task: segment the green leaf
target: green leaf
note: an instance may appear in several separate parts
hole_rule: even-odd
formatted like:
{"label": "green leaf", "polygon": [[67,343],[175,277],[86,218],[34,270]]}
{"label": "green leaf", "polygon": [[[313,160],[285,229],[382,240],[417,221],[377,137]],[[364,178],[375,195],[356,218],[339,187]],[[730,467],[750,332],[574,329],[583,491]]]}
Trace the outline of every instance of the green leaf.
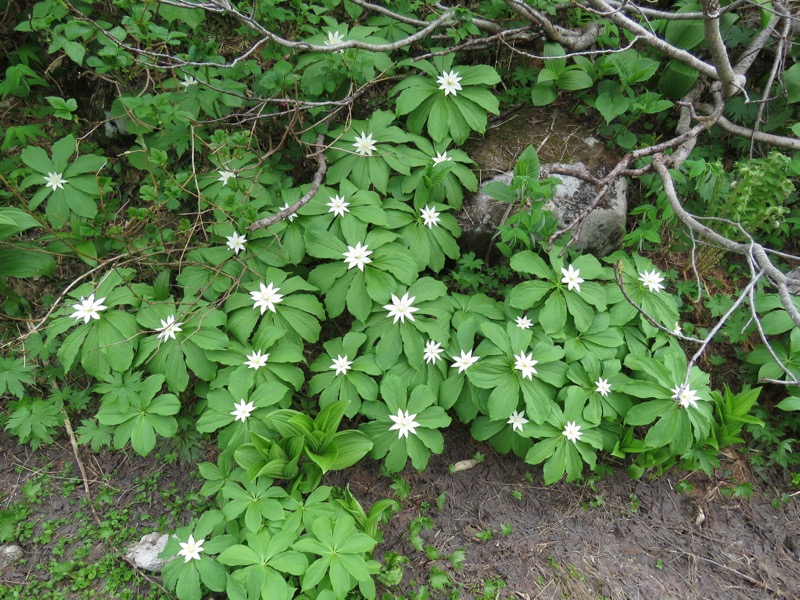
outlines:
{"label": "green leaf", "polygon": [[553,275],[553,271],[540,256],[527,250],[516,254],[511,258],[510,265],[517,272],[534,275],[541,279],[550,279]]}
{"label": "green leaf", "polygon": [[6,358],[0,357],[0,396],[8,392],[20,398],[24,397],[24,384],[34,384],[34,380],[31,374],[31,369],[30,365],[26,366],[25,362],[21,359]]}
{"label": "green leaf", "polygon": [[37,219],[20,209],[9,207],[0,207],[0,239],[6,239],[12,235],[36,227],[42,226]]}
{"label": "green leaf", "polygon": [[571,69],[561,74],[556,83],[558,88],[567,91],[575,91],[590,88],[594,83],[591,77],[585,72],[578,68]]}
{"label": "green leaf", "polygon": [[796,63],[783,73],[785,83],[787,91],[788,101],[792,103],[799,102],[800,100],[800,63]]}
{"label": "green leaf", "polygon": [[785,411],[800,411],[800,397],[793,396],[786,398],[779,403],[778,403],[777,407]]}
{"label": "green leaf", "polygon": [[89,326],[78,326],[64,341],[58,350],[57,355],[66,373],[70,371],[75,359],[78,354],[85,339],[90,330]]}
{"label": "green leaf", "polygon": [[532,88],[531,97],[531,101],[534,106],[545,106],[555,101],[558,95],[557,91],[554,85],[550,83],[538,83]]}
{"label": "green leaf", "polygon": [[595,108],[601,113],[607,124],[627,111],[630,105],[630,100],[624,96],[618,95],[611,96],[608,92],[604,92],[596,97]]}
{"label": "green leaf", "polygon": [[546,333],[553,334],[562,331],[566,324],[567,313],[565,300],[563,294],[557,292],[550,295],[545,302],[544,306],[539,315],[539,320]]}
{"label": "green leaf", "polygon": [[347,468],[353,465],[364,457],[373,448],[373,443],[367,435],[362,432],[356,430],[340,431],[333,438],[332,443],[337,449],[337,455],[330,466],[331,470],[338,470]]}
{"label": "green leaf", "polygon": [[636,426],[647,425],[651,423],[658,418],[663,416],[675,408],[676,404],[673,401],[668,400],[664,401],[656,401],[646,402],[633,406],[626,415],[624,423]]}
{"label": "green leaf", "polygon": [[54,256],[28,244],[16,243],[13,249],[0,249],[0,277],[11,277],[24,278],[53,275],[56,265]]}
{"label": "green leaf", "polygon": [[[46,175],[47,174],[54,171],[53,165],[48,155],[43,149],[36,146],[27,146],[21,153],[20,157],[25,164],[38,172]],[[44,185],[44,181],[42,178],[41,185]]]}
{"label": "green leaf", "polygon": [[[436,88],[430,85],[418,85],[420,86],[409,87],[402,91],[396,99],[396,112],[398,116],[409,114],[420,106],[429,97],[436,92]],[[419,78],[424,84],[425,79]]]}

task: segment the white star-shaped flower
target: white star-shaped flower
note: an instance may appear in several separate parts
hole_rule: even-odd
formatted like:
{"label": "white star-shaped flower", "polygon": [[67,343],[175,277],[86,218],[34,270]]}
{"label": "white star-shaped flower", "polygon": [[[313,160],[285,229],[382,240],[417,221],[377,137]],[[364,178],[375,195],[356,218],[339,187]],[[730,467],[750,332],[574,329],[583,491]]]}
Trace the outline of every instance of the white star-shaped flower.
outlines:
{"label": "white star-shaped flower", "polygon": [[561,268],[562,273],[564,276],[560,281],[568,285],[568,291],[576,290],[574,291],[580,292],[580,284],[585,280],[579,277],[580,270],[574,269],[572,264],[570,264],[567,269]]}
{"label": "white star-shaped flower", "polygon": [[513,355],[516,360],[514,367],[516,370],[520,371],[523,378],[532,379],[532,375],[538,373],[534,366],[539,362],[532,358],[532,353],[527,355],[523,352],[520,352],[519,355]]}
{"label": "white star-shaped flower", "polygon": [[348,269],[355,267],[364,272],[364,266],[372,262],[369,256],[372,252],[366,244],[362,246],[360,242],[358,242],[355,247],[348,246],[348,251],[343,254],[348,265]]}
{"label": "white star-shaped flower", "polygon": [[[289,214],[288,219],[290,222],[295,220],[296,216],[297,216],[296,213],[294,213],[290,215]],[[281,206],[281,210],[284,210],[289,208],[289,206],[288,201],[282,208]]]}
{"label": "white star-shaped flower", "polygon": [[247,360],[244,364],[249,368],[257,370],[260,368],[265,366],[269,357],[269,353],[263,354],[258,350],[257,350],[247,356]]}
{"label": "white star-shaped flower", "polygon": [[432,228],[438,225],[440,221],[440,213],[435,210],[435,207],[430,207],[426,205],[421,211],[420,215],[423,220],[425,226]]}
{"label": "white star-shaped flower", "polygon": [[255,408],[254,403],[252,402],[246,402],[242,398],[239,403],[234,403],[234,410],[230,414],[235,417],[235,421],[240,421],[245,422],[249,417]]}
{"label": "white star-shaped flower", "polygon": [[688,388],[688,386],[677,386],[672,389],[674,400],[678,401],[681,408],[689,408],[690,406],[696,409],[698,408],[697,401],[702,399],[697,394],[697,392]]}
{"label": "white star-shaped flower", "polygon": [[426,363],[430,363],[434,364],[441,358],[440,356],[444,351],[443,347],[437,342],[433,340],[430,340],[426,342],[424,350],[424,359]]}
{"label": "white star-shaped flower", "polygon": [[188,75],[184,75],[183,79],[180,83],[181,86],[185,88],[198,84],[198,81],[193,77]]}
{"label": "white star-shaped flower", "polygon": [[439,89],[444,91],[446,96],[450,94],[456,96],[458,91],[463,90],[460,84],[461,78],[459,75],[454,69],[449,72],[443,72],[442,75],[437,78],[437,83],[440,84]]}
{"label": "white star-shaped flower", "polygon": [[223,187],[227,185],[228,181],[232,178],[235,178],[235,173],[229,171],[221,170],[218,171],[219,177],[218,181],[222,183]]}
{"label": "white star-shaped flower", "polygon": [[349,204],[344,197],[337,195],[330,198],[330,202],[325,205],[329,207],[329,212],[333,212],[335,216],[342,216],[349,212]]}
{"label": "white star-shaped flower", "polygon": [[161,327],[156,330],[159,331],[157,338],[162,342],[165,342],[169,339],[176,339],[176,333],[182,331],[181,326],[183,323],[175,321],[175,315],[169,315],[166,320],[161,320]]}
{"label": "white star-shaped flower", "polygon": [[281,289],[273,286],[272,281],[267,287],[262,282],[258,291],[251,292],[251,297],[254,302],[254,308],[260,308],[262,316],[268,308],[272,312],[276,312],[275,304],[281,303],[283,295],[276,293]]}
{"label": "white star-shaped flower", "polygon": [[337,358],[333,360],[332,364],[330,369],[335,369],[337,375],[345,375],[350,369],[353,361],[348,360],[348,355],[337,355]]}
{"label": "white star-shaped flower", "polygon": [[458,372],[461,373],[465,371],[479,360],[480,356],[472,356],[472,350],[467,352],[461,351],[461,355],[458,357],[456,357],[454,363],[450,366],[453,368],[458,368]]}
{"label": "white star-shaped flower", "polygon": [[530,422],[525,418],[524,413],[520,413],[515,410],[510,416],[506,424],[512,425],[512,431],[522,431],[524,424]]}
{"label": "white star-shaped flower", "polygon": [[439,153],[432,159],[434,165],[437,165],[444,162],[450,161],[453,159],[452,158],[448,156],[446,150],[445,152]]}
{"label": "white star-shaped flower", "polygon": [[363,156],[371,156],[376,149],[376,142],[373,140],[371,132],[369,135],[362,131],[360,136],[356,136],[353,145],[357,154]]}
{"label": "white star-shaped flower", "polygon": [[610,384],[607,380],[600,377],[595,383],[596,387],[595,391],[604,397],[607,397],[611,390]]}
{"label": "white star-shaped flower", "polygon": [[517,327],[521,329],[526,330],[532,327],[532,321],[525,315],[516,317],[515,322]]}
{"label": "white star-shaped flower", "polygon": [[657,293],[664,289],[664,287],[661,283],[664,279],[660,272],[653,269],[652,272],[645,271],[639,275],[639,280],[650,290],[648,291]]}
{"label": "white star-shaped flower", "polygon": [[108,308],[101,303],[106,299],[104,298],[94,299],[94,294],[92,294],[86,298],[81,297],[80,302],[73,305],[72,308],[76,311],[70,316],[78,320],[83,319],[84,323],[88,323],[92,319],[99,320],[100,317],[99,312]]}
{"label": "white star-shaped flower", "polygon": [[580,431],[580,426],[575,423],[577,422],[567,422],[564,429],[562,433],[568,439],[574,443],[580,440],[583,434]]}
{"label": "white star-shaped flower", "polygon": [[392,303],[383,306],[389,313],[386,317],[394,317],[393,324],[397,324],[398,320],[403,324],[406,317],[411,321],[415,320],[412,313],[418,311],[419,309],[411,306],[416,297],[409,297],[408,293],[405,293],[403,297],[399,298],[393,294],[391,295]]}
{"label": "white star-shaped flower", "polygon": [[404,437],[408,438],[408,434],[415,434],[415,428],[421,425],[413,419],[418,415],[410,413],[399,408],[397,415],[389,415],[389,417],[394,423],[389,429],[390,431],[394,430],[398,430],[398,439]]}
{"label": "white star-shaped flower", "polygon": [[334,46],[343,42],[344,39],[341,33],[337,31],[327,31],[327,38],[324,43],[327,46]]}
{"label": "white star-shaped flower", "polygon": [[67,183],[67,180],[63,179],[61,173],[50,172],[46,177],[43,177],[46,187],[50,187],[54,192],[58,189],[63,189],[64,185],[63,184]]}
{"label": "white star-shaped flower", "polygon": [[202,544],[206,540],[202,539],[195,541],[193,535],[190,535],[186,543],[180,541],[181,550],[177,553],[183,557],[184,555],[185,563],[191,560],[200,560],[200,553],[203,549]]}
{"label": "white star-shaped flower", "polygon": [[682,330],[681,326],[679,322],[676,322],[672,333],[675,335],[682,335]]}
{"label": "white star-shaped flower", "polygon": [[232,235],[226,237],[227,241],[227,247],[231,250],[236,254],[245,249],[245,244],[247,241],[245,235],[239,235],[235,230]]}

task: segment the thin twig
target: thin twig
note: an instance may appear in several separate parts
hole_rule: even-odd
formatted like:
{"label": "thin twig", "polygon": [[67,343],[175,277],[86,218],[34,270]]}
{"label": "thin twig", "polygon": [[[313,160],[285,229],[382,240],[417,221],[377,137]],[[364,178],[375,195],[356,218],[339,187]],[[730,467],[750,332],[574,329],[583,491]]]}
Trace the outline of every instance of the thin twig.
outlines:
{"label": "thin twig", "polygon": [[719,331],[725,323],[733,314],[750,294],[750,292],[764,274],[763,269],[753,277],[737,299],[706,336],[701,345],[689,361],[687,365],[686,374],[684,385],[688,385],[689,381],[690,371],[707,347],[716,336]]}

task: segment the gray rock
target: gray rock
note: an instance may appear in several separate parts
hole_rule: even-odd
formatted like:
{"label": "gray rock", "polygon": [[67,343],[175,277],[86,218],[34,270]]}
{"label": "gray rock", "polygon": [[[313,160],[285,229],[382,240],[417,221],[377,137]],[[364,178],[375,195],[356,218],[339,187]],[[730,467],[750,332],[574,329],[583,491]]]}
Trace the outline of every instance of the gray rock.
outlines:
{"label": "gray rock", "polygon": [[[599,256],[606,256],[620,247],[625,233],[625,227],[627,215],[627,179],[620,177],[615,183],[599,206],[592,210],[577,229],[574,243],[577,248]],[[555,175],[563,182],[556,187],[554,198],[545,204],[545,208],[552,211],[558,222],[560,228],[569,225],[590,205],[596,196],[597,190],[591,185],[576,177]],[[543,166],[542,171],[547,172],[560,167],[570,167],[586,174],[591,174],[585,164],[581,162],[571,165],[559,164]]]}
{"label": "gray rock", "polygon": [[[498,181],[507,184],[511,182],[514,164],[522,151],[531,144],[536,148],[541,162],[542,177],[548,176],[551,170],[568,167],[599,178],[606,174],[617,162],[618,158],[606,148],[569,114],[550,107],[523,109],[489,132],[469,153],[479,166],[482,183],[478,193],[466,201],[458,221],[462,229],[462,249],[483,253],[488,246],[496,228],[507,216],[508,204],[494,200],[485,193],[484,188],[489,182]],[[627,180],[619,179],[600,204],[585,219],[573,243],[576,247],[599,256],[604,256],[619,248],[624,237],[627,214]],[[557,217],[560,228],[570,224],[592,201],[597,191],[593,186],[576,177],[552,174],[563,182],[556,187],[554,197],[546,206]]]}
{"label": "gray rock", "polygon": [[126,550],[125,556],[132,561],[141,569],[153,572],[160,572],[161,570],[168,561],[168,559],[159,558],[159,554],[163,551],[169,538],[169,534],[162,534],[155,532],[144,535],[139,542],[132,545]]}
{"label": "gray rock", "polygon": [[24,554],[20,546],[13,544],[4,544],[0,546],[0,570],[7,568],[23,558]]}

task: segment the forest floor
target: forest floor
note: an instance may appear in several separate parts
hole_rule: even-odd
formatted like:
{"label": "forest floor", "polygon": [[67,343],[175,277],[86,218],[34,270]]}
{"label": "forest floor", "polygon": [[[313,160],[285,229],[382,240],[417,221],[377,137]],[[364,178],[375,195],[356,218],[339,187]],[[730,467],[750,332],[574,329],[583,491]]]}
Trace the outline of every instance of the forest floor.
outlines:
{"label": "forest floor", "polygon": [[[330,474],[325,484],[347,485],[365,508],[383,497],[401,498],[402,509],[383,527],[384,539],[376,551],[379,558],[393,552],[408,559],[394,560],[396,584],[381,589],[391,597],[423,598],[614,599],[727,599],[800,598],[800,500],[785,484],[757,476],[745,459],[729,448],[722,467],[712,479],[701,473],[672,473],[658,479],[633,481],[619,468],[578,484],[542,485],[540,470],[473,440],[464,428],[456,424],[445,433],[445,454],[433,458],[423,474],[410,468],[393,479],[381,476],[377,462],[367,460],[344,472]],[[202,482],[188,465],[119,452],[83,453],[83,464],[97,515],[86,509],[84,481],[68,441],[33,450],[15,445],[13,438],[0,432],[0,535],[14,529],[25,559],[0,571],[0,599],[63,598],[165,598],[156,585],[134,572],[118,557],[118,550],[147,533],[185,525],[203,501],[196,493]],[[483,459],[466,470],[453,470],[458,462],[476,458]],[[418,595],[425,585],[431,596]]]}

